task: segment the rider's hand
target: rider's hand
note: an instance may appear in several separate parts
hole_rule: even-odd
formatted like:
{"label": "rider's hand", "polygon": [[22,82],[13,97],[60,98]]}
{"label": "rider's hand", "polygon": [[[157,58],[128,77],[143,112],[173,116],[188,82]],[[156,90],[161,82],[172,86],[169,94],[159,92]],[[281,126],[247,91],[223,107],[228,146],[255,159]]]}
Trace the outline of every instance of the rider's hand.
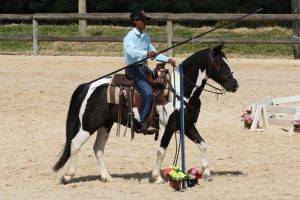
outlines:
{"label": "rider's hand", "polygon": [[168,60],[168,64],[169,63],[173,66],[175,66],[175,61],[173,59],[169,58]]}
{"label": "rider's hand", "polygon": [[155,58],[157,55],[158,54],[154,51],[148,51],[147,56],[150,58]]}

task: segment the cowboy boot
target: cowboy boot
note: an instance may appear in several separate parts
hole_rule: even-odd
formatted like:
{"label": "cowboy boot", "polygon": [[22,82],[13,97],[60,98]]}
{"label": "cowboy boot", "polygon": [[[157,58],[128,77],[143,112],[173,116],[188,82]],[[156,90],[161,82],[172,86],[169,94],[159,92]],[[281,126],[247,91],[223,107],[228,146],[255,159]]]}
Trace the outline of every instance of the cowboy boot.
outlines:
{"label": "cowboy boot", "polygon": [[146,135],[153,134],[157,132],[159,130],[151,126],[148,126],[148,121],[150,120],[146,119],[144,123],[140,123],[141,128],[141,132]]}

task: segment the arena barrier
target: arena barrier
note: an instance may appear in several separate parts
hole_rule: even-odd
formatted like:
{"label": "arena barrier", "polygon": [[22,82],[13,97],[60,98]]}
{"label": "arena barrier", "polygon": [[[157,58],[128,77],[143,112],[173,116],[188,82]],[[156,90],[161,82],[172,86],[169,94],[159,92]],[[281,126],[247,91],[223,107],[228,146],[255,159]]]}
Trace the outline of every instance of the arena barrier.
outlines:
{"label": "arena barrier", "polygon": [[[269,127],[269,125],[274,125],[286,127],[290,135],[294,135],[294,130],[293,126],[291,122],[296,119],[300,119],[300,105],[296,103],[300,103],[300,96],[291,96],[287,97],[276,98],[268,97],[250,106],[254,117],[250,130],[252,131],[267,130]],[[294,104],[291,106],[281,105],[283,104]]]}

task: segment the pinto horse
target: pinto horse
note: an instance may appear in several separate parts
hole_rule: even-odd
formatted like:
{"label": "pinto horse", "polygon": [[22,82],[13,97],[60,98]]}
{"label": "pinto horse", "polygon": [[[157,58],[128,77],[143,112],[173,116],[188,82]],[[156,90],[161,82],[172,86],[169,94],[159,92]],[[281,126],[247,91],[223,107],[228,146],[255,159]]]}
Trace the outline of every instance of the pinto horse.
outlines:
{"label": "pinto horse", "polygon": [[[93,147],[100,170],[101,179],[104,183],[113,179],[109,174],[103,160],[104,150],[111,128],[118,118],[118,105],[107,103],[107,89],[111,78],[104,78],[95,81],[79,85],[72,95],[67,118],[66,129],[66,140],[64,149],[61,156],[53,168],[54,171],[59,171],[70,158],[70,167],[60,180],[65,184],[71,182],[76,172],[76,162],[78,153],[80,149],[93,133],[97,131],[97,136]],[[200,96],[206,82],[210,78],[222,86],[224,91],[235,92],[238,88],[238,82],[234,77],[226,57],[222,50],[223,44],[216,47],[203,50],[196,53],[184,60],[182,64],[184,77],[184,93],[185,105],[184,109],[185,117],[185,135],[194,142],[196,143],[200,150],[200,155],[201,167],[203,170],[203,178],[208,179],[211,177],[207,154],[207,147],[203,139],[200,135],[195,126],[199,115],[201,103]],[[179,121],[180,117],[179,108],[180,105],[179,100],[179,73],[174,73],[170,82],[175,97],[173,102],[168,102],[165,106],[160,105],[156,107],[159,115],[159,132],[158,134],[159,146],[157,150],[157,158],[155,166],[152,172],[152,178],[153,182],[160,183],[164,181],[161,176],[160,171],[161,165],[173,133],[179,130]],[[120,122],[126,126],[126,121],[127,113],[122,112],[124,121]],[[135,119],[139,120],[137,109],[133,107]]]}

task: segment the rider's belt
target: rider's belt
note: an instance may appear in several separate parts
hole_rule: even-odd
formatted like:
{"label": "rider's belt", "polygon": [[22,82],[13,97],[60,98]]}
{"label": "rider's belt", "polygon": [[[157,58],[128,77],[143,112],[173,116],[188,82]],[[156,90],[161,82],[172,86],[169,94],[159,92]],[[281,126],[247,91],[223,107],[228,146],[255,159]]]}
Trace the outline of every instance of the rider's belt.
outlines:
{"label": "rider's belt", "polygon": [[[149,66],[145,63],[139,63],[141,64],[136,64],[129,67],[131,67],[141,72],[142,74],[144,70],[144,69],[148,67]],[[134,78],[128,74],[128,67],[127,69],[126,67],[125,72],[127,78],[132,80]]]}
{"label": "rider's belt", "polygon": [[140,70],[141,69],[143,69],[147,67],[147,64],[145,63],[139,63],[141,64],[136,64],[132,66]]}

